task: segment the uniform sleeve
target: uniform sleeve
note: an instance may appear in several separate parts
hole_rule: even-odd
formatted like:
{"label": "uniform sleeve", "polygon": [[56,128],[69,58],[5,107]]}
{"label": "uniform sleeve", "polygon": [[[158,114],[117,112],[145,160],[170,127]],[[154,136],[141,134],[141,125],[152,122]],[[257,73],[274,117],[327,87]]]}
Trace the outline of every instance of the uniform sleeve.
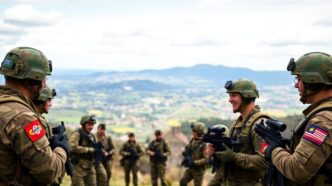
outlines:
{"label": "uniform sleeve", "polygon": [[77,131],[76,131],[72,133],[70,137],[70,144],[72,153],[83,154],[90,153],[94,151],[93,147],[87,147],[79,145],[80,135],[81,134]]}
{"label": "uniform sleeve", "polygon": [[154,142],[150,142],[147,148],[146,149],[146,153],[152,152],[152,143]]}
{"label": "uniform sleeve", "polygon": [[126,144],[123,144],[120,150],[120,155],[125,156],[129,156],[130,154],[130,152],[128,152],[125,150]]}
{"label": "uniform sleeve", "polygon": [[263,143],[263,139],[254,131],[255,124],[260,123],[261,118],[260,120],[256,121],[251,130],[251,136],[253,144],[255,150],[255,154],[248,154],[240,153],[236,153],[235,158],[235,163],[236,165],[245,169],[254,169],[252,170],[267,169],[268,167],[268,165],[264,158],[263,154],[261,152],[261,144]]}
{"label": "uniform sleeve", "polygon": [[166,157],[171,155],[171,152],[169,143],[166,141],[165,142],[165,153],[164,151],[163,156],[165,156]]}
{"label": "uniform sleeve", "polygon": [[13,119],[11,123],[12,128],[8,128],[7,133],[11,136],[14,148],[16,153],[21,160],[22,164],[28,169],[30,174],[34,176],[36,180],[42,183],[51,183],[62,176],[62,174],[64,171],[64,165],[66,161],[67,157],[66,152],[61,148],[55,148],[53,152],[50,146],[49,147],[49,142],[46,136],[42,130],[38,130],[38,126],[42,127],[34,113],[30,112],[25,112],[20,114]]}
{"label": "uniform sleeve", "polygon": [[204,153],[206,146],[206,144],[204,144],[204,145],[201,149],[202,156],[201,154],[201,156],[202,158],[194,160],[194,164],[198,166],[203,166],[208,164],[210,160],[210,157],[208,156]]}
{"label": "uniform sleeve", "polygon": [[137,148],[138,156],[140,157],[144,155],[144,152],[142,147],[138,144],[137,143]]}
{"label": "uniform sleeve", "polygon": [[315,176],[326,160],[331,156],[332,146],[332,141],[331,137],[332,133],[332,124],[331,126],[332,118],[332,112],[325,111],[321,112],[311,120],[309,122],[306,131],[312,127],[317,127],[326,133],[325,137],[320,139],[322,140],[321,144],[318,144],[317,141],[307,140],[303,135],[300,142],[295,149],[294,153],[292,154],[280,147],[273,150],[272,157],[273,163],[281,173],[289,179],[295,182],[300,183],[306,183]]}
{"label": "uniform sleeve", "polygon": [[113,141],[111,137],[109,135],[109,139],[110,145],[109,143],[110,149],[109,154],[113,155],[115,152],[115,146]]}

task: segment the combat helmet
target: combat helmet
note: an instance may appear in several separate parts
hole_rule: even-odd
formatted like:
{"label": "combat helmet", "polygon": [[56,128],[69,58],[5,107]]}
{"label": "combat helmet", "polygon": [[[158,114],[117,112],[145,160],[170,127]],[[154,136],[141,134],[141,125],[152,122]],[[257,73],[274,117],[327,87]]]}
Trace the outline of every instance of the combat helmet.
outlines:
{"label": "combat helmet", "polygon": [[80,124],[83,125],[88,122],[93,122],[95,124],[96,123],[96,119],[95,115],[84,115],[81,117]]}
{"label": "combat helmet", "polygon": [[240,80],[232,81],[227,81],[225,84],[225,89],[227,89],[227,93],[239,93],[245,98],[257,98],[259,97],[259,93],[256,86],[253,81],[245,79],[238,79]]}
{"label": "combat helmet", "polygon": [[20,79],[26,79],[26,78],[40,81],[44,79],[47,75],[51,75],[52,69],[52,63],[46,57],[42,52],[36,49],[28,47],[19,47],[13,49],[7,53],[1,65],[0,70],[0,74]]}
{"label": "combat helmet", "polygon": [[56,93],[55,89],[51,89],[51,88],[47,86],[45,87],[41,90],[40,96],[36,99],[39,101],[45,102],[46,101],[49,99],[53,99],[56,95]]}
{"label": "combat helmet", "polygon": [[196,132],[197,134],[201,135],[205,133],[205,128],[206,128],[204,123],[200,122],[196,122],[192,124],[191,123],[191,127],[192,131]]}
{"label": "combat helmet", "polygon": [[319,83],[328,85],[332,85],[332,57],[328,54],[320,52],[312,52],[306,54],[302,56],[295,62],[294,58],[291,58],[289,63],[287,67],[287,70],[291,72],[292,75],[299,75],[303,81],[304,83],[313,84],[317,84]]}

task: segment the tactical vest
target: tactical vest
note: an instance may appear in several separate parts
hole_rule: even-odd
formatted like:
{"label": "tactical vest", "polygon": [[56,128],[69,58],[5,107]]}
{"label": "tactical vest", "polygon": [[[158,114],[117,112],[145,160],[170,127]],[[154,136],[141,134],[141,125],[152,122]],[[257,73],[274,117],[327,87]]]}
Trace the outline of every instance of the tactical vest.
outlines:
{"label": "tactical vest", "polygon": [[[262,118],[270,118],[269,116],[259,111],[257,111],[249,117],[249,118],[242,127],[240,134],[237,135],[237,139],[241,144],[241,146],[238,152],[240,152],[246,154],[256,154],[255,149],[253,144],[252,133],[251,135],[252,128],[255,122]],[[231,180],[252,180],[256,181],[261,180],[264,178],[265,172],[264,170],[249,170],[236,166],[232,163],[226,165],[227,173],[227,177]],[[233,126],[230,132],[230,133],[231,138],[235,129]]]}
{"label": "tactical vest", "polygon": [[[83,129],[79,128],[81,129],[78,129],[74,132],[78,132],[80,135],[79,142],[79,146],[89,147],[93,148],[93,146],[86,138],[83,133],[84,133]],[[76,158],[80,158],[78,159],[82,158],[83,159],[94,160],[94,157],[95,159],[94,153],[87,153],[83,154],[77,154],[73,155],[77,157],[75,157],[74,158],[78,157]],[[93,139],[93,141],[97,141],[95,136],[91,133],[91,135]]]}
{"label": "tactical vest", "polygon": [[[42,185],[31,175],[30,175],[28,170],[23,165],[19,160],[19,157],[16,157],[17,161],[16,168],[16,173],[15,173],[17,176],[16,181],[21,184],[28,185]],[[36,109],[35,109],[21,99],[15,96],[7,95],[5,96],[7,97],[0,97],[0,104],[8,103],[11,102],[15,102],[19,103],[23,105],[36,114],[35,115],[37,119],[38,117],[39,122],[43,125],[37,113]],[[0,110],[0,115],[2,123],[2,124],[6,124],[8,123],[19,114],[22,113],[16,110],[12,110],[12,111],[4,113],[3,114]],[[0,184],[2,184],[2,182],[7,182],[0,177]],[[11,179],[13,178],[8,178]],[[13,180],[8,180],[11,181]]]}
{"label": "tactical vest", "polygon": [[[328,101],[328,102],[323,103],[318,106],[309,113],[305,119],[301,121],[299,125],[296,127],[292,136],[291,141],[290,149],[291,153],[294,153],[296,147],[300,142],[304,133],[304,132],[307,127],[310,120],[318,113],[324,111],[332,111],[332,101]],[[330,156],[322,166],[318,173],[308,182],[304,185],[323,185],[328,182],[328,183],[332,185],[332,156]],[[297,185],[299,184],[289,183],[291,181],[287,180],[287,186],[288,185]],[[328,178],[330,179],[326,179],[326,177]]]}
{"label": "tactical vest", "polygon": [[[201,159],[205,157],[204,154],[205,143],[202,139],[198,139],[194,140],[192,139],[190,142],[188,147],[190,152],[191,152],[192,157],[193,161]],[[195,168],[198,168],[203,166],[195,166]],[[204,168],[207,165],[203,165]],[[194,143],[196,144],[193,144]]]}
{"label": "tactical vest", "polygon": [[[157,148],[159,148],[161,154],[165,153],[166,151],[166,143],[164,139],[163,138],[160,142],[161,145],[159,146],[156,145],[156,140],[152,141],[152,142],[151,146],[154,147],[152,146],[157,146]],[[151,157],[153,156],[150,156],[150,160],[151,162],[153,158]],[[167,161],[167,157],[165,157],[164,161]],[[150,149],[148,150],[152,150],[154,149]],[[161,147],[161,148],[158,147],[162,146]]]}

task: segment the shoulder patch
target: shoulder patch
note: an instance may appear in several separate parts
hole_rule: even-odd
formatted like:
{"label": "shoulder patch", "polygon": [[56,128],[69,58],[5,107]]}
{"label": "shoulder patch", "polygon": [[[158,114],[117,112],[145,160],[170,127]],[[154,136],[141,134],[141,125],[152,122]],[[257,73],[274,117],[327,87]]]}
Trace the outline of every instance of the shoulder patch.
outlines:
{"label": "shoulder patch", "polygon": [[307,128],[303,136],[303,138],[311,142],[312,142],[317,145],[321,145],[324,141],[326,138],[328,134],[328,132],[321,128],[315,125],[312,125],[308,128]]}
{"label": "shoulder patch", "polygon": [[38,120],[35,120],[31,122],[24,127],[24,129],[26,133],[33,142],[37,141],[39,139],[45,135],[45,131]]}
{"label": "shoulder patch", "polygon": [[265,142],[263,142],[262,141],[260,150],[261,154],[265,154],[265,151],[268,146],[269,145]]}

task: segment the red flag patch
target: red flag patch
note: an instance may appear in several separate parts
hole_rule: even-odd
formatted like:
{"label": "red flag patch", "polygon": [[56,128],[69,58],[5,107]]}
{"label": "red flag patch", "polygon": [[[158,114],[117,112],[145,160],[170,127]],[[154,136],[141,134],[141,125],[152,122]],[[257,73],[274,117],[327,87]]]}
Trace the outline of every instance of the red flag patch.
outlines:
{"label": "red flag patch", "polygon": [[34,142],[39,139],[45,135],[45,131],[42,127],[38,120],[34,120],[34,121],[26,125],[24,128],[25,131],[31,140]]}
{"label": "red flag patch", "polygon": [[263,154],[265,154],[265,151],[268,146],[269,145],[265,142],[261,143],[261,148],[260,152]]}
{"label": "red flag patch", "polygon": [[305,132],[303,138],[314,143],[318,145],[321,145],[324,141],[326,138],[328,134],[328,132],[320,128],[315,125],[311,125]]}

